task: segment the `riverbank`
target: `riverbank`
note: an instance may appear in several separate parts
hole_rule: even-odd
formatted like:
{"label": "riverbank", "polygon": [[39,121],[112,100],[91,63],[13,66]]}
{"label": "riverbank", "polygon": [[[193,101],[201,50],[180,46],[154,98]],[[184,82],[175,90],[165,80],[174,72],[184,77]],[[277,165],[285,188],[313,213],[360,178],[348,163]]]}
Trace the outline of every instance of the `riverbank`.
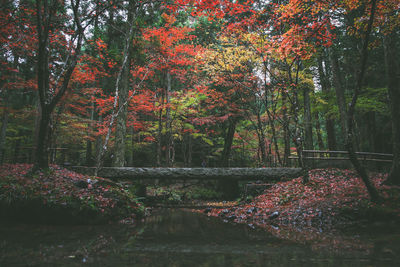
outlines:
{"label": "riverbank", "polygon": [[[318,169],[310,171],[310,182],[303,186],[301,177],[290,181],[283,181],[272,185],[261,194],[246,202],[242,202],[232,207],[225,206],[203,209],[202,212],[229,222],[246,224],[252,227],[265,227],[272,231],[279,228],[279,234],[284,227],[290,232],[333,232],[333,230],[342,229],[373,222],[400,221],[400,187],[381,185],[386,177],[382,174],[374,174],[370,176],[385,200],[382,204],[376,204],[369,201],[367,192],[361,181],[353,171],[336,169]],[[126,188],[110,180],[106,179],[79,174],[57,166],[52,166],[50,170],[29,176],[27,174],[32,166],[27,164],[7,164],[0,167],[0,216],[5,219],[38,223],[83,223],[88,224],[122,220],[129,221],[143,213],[145,207],[136,200],[136,196]],[[217,193],[206,187],[202,188],[195,188],[183,187],[182,192],[176,189],[170,192],[162,187],[159,191],[168,193],[165,201],[176,204],[183,200],[188,200],[200,198],[209,199],[215,197]]]}
{"label": "riverbank", "polygon": [[0,167],[0,216],[1,220],[35,223],[76,224],[95,224],[123,220],[132,222],[143,213],[144,207],[137,201],[135,196],[129,191],[108,179],[96,178],[76,173],[55,165],[45,172],[41,172],[31,175],[27,174],[33,165],[26,164],[5,164]]}
{"label": "riverbank", "polygon": [[299,242],[315,241],[319,239],[327,241],[328,237],[338,238],[338,232],[354,228],[362,229],[363,225],[383,222],[387,223],[400,221],[400,187],[383,185],[382,182],[386,179],[386,175],[378,173],[370,175],[374,184],[385,199],[383,203],[379,204],[372,203],[369,199],[367,191],[361,180],[353,170],[329,169],[310,170],[310,182],[304,185],[301,177],[290,181],[280,182],[273,185],[251,201],[241,203],[235,207],[210,209],[202,210],[209,216],[218,217],[227,222],[246,224],[252,227],[257,227],[265,228],[270,232],[279,237]]}

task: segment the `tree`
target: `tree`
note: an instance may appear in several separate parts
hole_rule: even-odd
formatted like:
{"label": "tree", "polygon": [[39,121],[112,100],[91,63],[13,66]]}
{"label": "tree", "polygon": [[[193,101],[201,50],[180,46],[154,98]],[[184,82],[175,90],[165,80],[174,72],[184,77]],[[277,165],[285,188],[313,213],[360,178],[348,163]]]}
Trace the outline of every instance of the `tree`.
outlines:
{"label": "tree", "polygon": [[385,64],[387,76],[388,89],[390,104],[390,108],[392,124],[392,145],[393,149],[392,152],[394,156],[393,161],[389,175],[388,179],[388,183],[396,184],[400,184],[400,119],[398,115],[400,112],[399,105],[397,104],[400,100],[400,79],[399,70],[400,72],[399,64],[397,59],[399,58],[398,53],[397,36],[393,33],[388,33],[384,38]]}
{"label": "tree", "polygon": [[386,3],[378,3],[378,23],[380,24],[383,31],[383,43],[385,63],[386,75],[388,92],[391,117],[392,135],[392,146],[393,160],[390,172],[387,181],[390,184],[400,184],[400,119],[398,115],[400,112],[400,106],[397,104],[400,100],[400,75],[399,58],[400,54],[398,53],[399,47],[399,43],[398,39],[399,33],[399,29],[398,14],[391,11],[396,9],[396,2],[398,5],[398,1],[389,1]]}
{"label": "tree", "polygon": [[353,96],[352,100],[349,106],[348,114],[347,127],[347,134],[346,147],[349,153],[349,156],[351,161],[364,183],[371,197],[371,201],[376,202],[381,201],[381,197],[369,178],[364,167],[362,167],[355,153],[354,148],[354,139],[353,135],[354,115],[355,110],[358,96],[361,90],[367,61],[368,53],[368,47],[370,35],[372,28],[376,7],[376,0],[371,0],[371,6],[367,29],[365,35],[361,57],[361,65],[359,71],[356,87]]}
{"label": "tree", "polygon": [[[120,122],[122,124],[122,133],[120,133],[119,140],[117,141],[121,142],[121,138],[124,139],[125,133],[126,116],[126,109],[127,105],[131,98],[132,98],[133,94],[128,98],[126,95],[123,103],[120,95],[121,87],[125,86],[124,90],[128,90],[129,77],[128,75],[130,72],[129,62],[130,48],[132,44],[134,32],[134,27],[130,26],[127,33],[125,37],[124,52],[123,50],[122,63],[116,80],[115,89],[115,93],[113,101],[111,117],[108,123],[107,131],[104,142],[101,148],[97,157],[95,174],[96,176],[102,163],[104,155],[108,148],[108,146],[115,120],[118,118],[121,112],[125,113],[123,117]],[[125,153],[122,154],[124,155],[120,155],[120,159],[125,160]],[[147,73],[142,80],[146,77]],[[123,82],[122,79],[126,79]],[[124,165],[122,161],[121,165]]]}
{"label": "tree", "polygon": [[[328,95],[330,91],[330,87],[331,87],[329,79],[328,66],[327,62],[323,60],[324,50],[323,48],[321,52],[322,55],[318,56],[317,57],[318,77],[321,88],[322,93],[325,95],[324,99],[328,105]],[[328,150],[335,151],[336,149],[336,137],[334,125],[334,120],[328,110],[325,110],[325,125],[327,136],[327,144]],[[325,69],[324,67],[325,64]]]}
{"label": "tree", "polygon": [[131,48],[134,36],[138,30],[135,26],[136,14],[136,9],[138,8],[136,5],[136,1],[129,1],[128,9],[126,37],[125,35],[126,40],[125,43],[127,47],[125,47],[126,54],[124,54],[123,61],[121,68],[121,77],[117,77],[121,79],[121,85],[117,84],[116,87],[120,86],[120,88],[117,88],[115,97],[118,98],[119,113],[117,117],[116,125],[115,138],[114,153],[113,162],[113,166],[117,167],[121,167],[125,166],[125,148],[126,126],[126,121],[127,117],[128,105],[124,103],[127,101],[130,87],[131,66],[132,48]]}
{"label": "tree", "polygon": [[[19,147],[21,142],[31,142],[30,137],[26,135],[30,125],[28,118],[27,121],[21,120],[20,124],[16,124],[14,118],[23,118],[24,116],[17,115],[25,109],[24,114],[28,117],[32,110],[32,102],[35,89],[33,74],[31,67],[36,41],[36,36],[32,34],[36,29],[32,19],[33,10],[32,3],[25,1],[13,2],[15,1],[6,1],[0,10],[0,25],[1,31],[0,44],[0,92],[2,117],[2,121],[0,135],[0,163],[6,159],[7,149],[11,144],[6,140],[15,142],[14,153],[14,159],[19,158]],[[20,94],[27,96],[21,99]]]}
{"label": "tree", "polygon": [[[165,25],[161,27],[145,29],[143,33],[144,40],[148,42],[146,51],[149,55],[150,60],[154,63],[152,65],[153,71],[158,75],[160,83],[157,92],[159,100],[157,111],[158,111],[157,161],[161,166],[161,156],[163,140],[164,139],[165,164],[170,167],[174,160],[175,151],[172,125],[171,106],[171,95],[174,90],[173,86],[182,86],[190,84],[188,72],[194,72],[196,68],[195,57],[201,47],[193,45],[192,42],[195,36],[191,34],[193,30],[188,27],[182,27],[174,26],[176,19],[174,16],[163,13],[162,15]],[[165,120],[165,126],[162,125]]]}
{"label": "tree", "polygon": [[[34,170],[48,168],[48,144],[50,140],[51,130],[51,116],[55,108],[69,88],[69,83],[79,58],[84,37],[85,28],[90,24],[82,25],[83,21],[90,20],[90,10],[86,10],[81,4],[80,0],[71,0],[70,7],[60,5],[59,1],[37,0],[36,3],[38,48],[37,55],[37,83],[40,107],[40,120],[38,134],[38,138],[36,144],[36,161],[34,166]],[[62,26],[65,22],[66,15],[64,13],[68,7],[72,10],[72,23]],[[62,41],[67,47],[67,51],[59,53],[62,58],[56,55],[57,44]],[[63,30],[69,34],[68,39],[64,36],[57,35]],[[53,68],[58,65],[53,62],[57,60],[62,60],[61,66]],[[82,14],[89,14],[84,20]]]}
{"label": "tree", "polygon": [[[63,157],[51,152],[51,159],[64,162],[66,157],[75,164],[84,163],[81,151],[85,151],[86,164],[92,164],[93,144],[95,140],[101,165],[123,166],[127,161],[130,165],[199,166],[205,158],[209,166],[279,166],[292,164],[291,156],[296,152],[299,158],[297,164],[306,168],[302,151],[313,147],[335,149],[351,143],[352,162],[356,150],[394,153],[394,160],[388,182],[397,183],[399,168],[399,152],[398,89],[398,35],[399,27],[398,0],[376,1],[376,8],[372,8],[370,1],[353,0],[345,1],[296,0],[280,1],[187,0],[167,1],[107,1],[71,0],[66,2],[53,0],[9,1],[0,10],[0,94],[1,100],[0,157],[6,161],[30,160],[29,147],[36,146],[35,170],[48,166],[48,153],[61,145],[69,149]],[[33,124],[36,106],[40,109],[35,131]],[[365,170],[355,163],[357,169],[368,183]],[[371,182],[368,186],[372,196],[374,190]]]}

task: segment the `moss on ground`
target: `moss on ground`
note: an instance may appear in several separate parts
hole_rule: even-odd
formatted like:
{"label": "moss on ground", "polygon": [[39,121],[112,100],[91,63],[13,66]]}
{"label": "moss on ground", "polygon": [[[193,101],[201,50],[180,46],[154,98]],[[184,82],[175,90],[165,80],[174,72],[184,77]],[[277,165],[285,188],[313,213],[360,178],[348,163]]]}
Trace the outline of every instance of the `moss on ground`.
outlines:
{"label": "moss on ground", "polygon": [[26,164],[7,164],[0,167],[0,218],[4,221],[15,221],[35,223],[80,224],[88,224],[103,223],[130,218],[130,221],[143,213],[144,207],[129,190],[112,181],[98,177],[93,177],[79,174],[57,166],[53,166],[48,170],[29,175],[32,165]]}

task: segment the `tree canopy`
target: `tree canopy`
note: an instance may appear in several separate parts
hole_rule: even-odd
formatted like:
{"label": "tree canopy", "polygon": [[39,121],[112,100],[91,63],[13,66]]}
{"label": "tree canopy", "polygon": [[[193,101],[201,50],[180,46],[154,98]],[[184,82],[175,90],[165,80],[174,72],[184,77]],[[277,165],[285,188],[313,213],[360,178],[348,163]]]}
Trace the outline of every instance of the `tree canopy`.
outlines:
{"label": "tree canopy", "polygon": [[[204,162],[208,166],[287,166],[295,164],[304,167],[303,150],[341,150],[392,153],[394,157],[388,182],[400,184],[400,127],[399,44],[400,0],[298,1],[225,0],[127,1],[78,0],[62,1],[57,0],[5,1],[0,10],[0,111],[2,120],[0,136],[0,162],[34,162],[36,168],[47,168],[49,163],[107,166],[201,166]],[[298,163],[290,159],[297,155]]]}

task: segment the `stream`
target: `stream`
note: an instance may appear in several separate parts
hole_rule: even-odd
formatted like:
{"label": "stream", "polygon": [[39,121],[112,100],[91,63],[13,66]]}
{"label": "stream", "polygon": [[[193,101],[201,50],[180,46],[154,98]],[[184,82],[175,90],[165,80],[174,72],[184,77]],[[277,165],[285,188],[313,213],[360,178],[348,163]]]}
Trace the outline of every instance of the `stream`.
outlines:
{"label": "stream", "polygon": [[358,249],[316,249],[311,243],[302,244],[280,239],[264,230],[250,228],[246,225],[237,225],[226,223],[216,218],[211,218],[199,213],[175,209],[162,209],[156,211],[137,225],[119,224],[88,226],[10,225],[0,225],[0,266],[146,266],[354,266],[400,266],[400,231],[398,226],[375,225],[374,229],[362,228],[357,233],[353,232],[348,233],[350,240],[353,236],[362,243],[369,244]]}

